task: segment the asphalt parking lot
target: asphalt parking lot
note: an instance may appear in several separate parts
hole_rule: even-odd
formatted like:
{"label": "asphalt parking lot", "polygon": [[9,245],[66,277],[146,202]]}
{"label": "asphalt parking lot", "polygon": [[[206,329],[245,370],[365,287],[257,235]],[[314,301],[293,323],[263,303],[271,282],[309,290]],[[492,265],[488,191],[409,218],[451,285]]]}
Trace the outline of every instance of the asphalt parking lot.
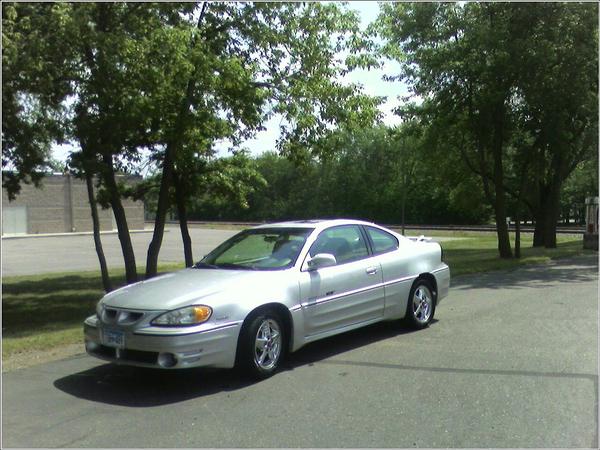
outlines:
{"label": "asphalt parking lot", "polygon": [[[92,234],[65,234],[50,236],[33,236],[2,239],[2,276],[26,275],[44,273],[100,270]],[[222,242],[236,233],[238,230],[221,230],[190,227],[189,231],[193,242],[194,258],[198,260]],[[166,228],[159,256],[159,263],[183,262],[183,248],[179,228],[171,225]],[[103,233],[101,237],[105,255],[109,268],[124,267],[123,258],[119,240],[116,233]],[[138,267],[145,267],[148,246],[152,238],[152,229],[141,232],[132,233],[131,237]]]}
{"label": "asphalt parking lot", "polygon": [[233,371],[194,370],[177,372],[143,370],[106,364],[84,355],[3,374],[3,447],[487,447],[598,447],[598,271],[597,254],[546,265],[454,278],[450,296],[439,305],[434,323],[426,330],[412,332],[395,323],[380,324],[311,344],[290,357],[283,371],[260,383],[246,383]]}

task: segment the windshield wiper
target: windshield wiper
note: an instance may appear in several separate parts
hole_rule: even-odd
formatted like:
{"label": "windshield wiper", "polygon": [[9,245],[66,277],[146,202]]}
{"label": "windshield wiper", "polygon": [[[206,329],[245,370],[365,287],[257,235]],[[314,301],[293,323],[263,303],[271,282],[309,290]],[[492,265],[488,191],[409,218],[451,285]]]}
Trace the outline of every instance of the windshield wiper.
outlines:
{"label": "windshield wiper", "polygon": [[218,266],[210,264],[201,261],[192,266],[192,267],[196,269],[203,268],[217,269],[218,267]]}
{"label": "windshield wiper", "polygon": [[247,270],[257,270],[257,269],[251,266],[247,266],[231,263],[222,263],[215,266],[218,268],[230,269]]}

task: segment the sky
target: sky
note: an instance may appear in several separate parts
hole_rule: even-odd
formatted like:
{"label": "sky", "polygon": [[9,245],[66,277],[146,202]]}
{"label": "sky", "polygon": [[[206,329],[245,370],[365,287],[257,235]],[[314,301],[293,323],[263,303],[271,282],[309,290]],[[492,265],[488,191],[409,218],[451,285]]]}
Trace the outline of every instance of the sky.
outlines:
{"label": "sky", "polygon": [[[343,80],[349,83],[356,83],[362,85],[365,93],[375,96],[383,96],[387,98],[380,108],[383,114],[383,120],[386,125],[394,125],[400,122],[400,118],[391,111],[400,104],[399,96],[406,96],[408,92],[406,86],[399,81],[391,82],[383,81],[381,77],[385,74],[391,75],[399,73],[399,63],[390,61],[386,61],[382,68],[369,70],[359,69],[350,72]],[[252,155],[257,155],[266,151],[275,150],[275,143],[279,135],[280,116],[274,116],[264,124],[265,130],[258,133],[255,137],[244,142],[241,146],[248,149]],[[373,1],[351,1],[348,6],[352,9],[358,11],[363,29],[377,17],[379,9],[378,4]],[[64,162],[73,147],[68,144],[53,147],[53,154],[54,158]],[[229,142],[219,142],[216,146],[218,156],[228,156]]]}

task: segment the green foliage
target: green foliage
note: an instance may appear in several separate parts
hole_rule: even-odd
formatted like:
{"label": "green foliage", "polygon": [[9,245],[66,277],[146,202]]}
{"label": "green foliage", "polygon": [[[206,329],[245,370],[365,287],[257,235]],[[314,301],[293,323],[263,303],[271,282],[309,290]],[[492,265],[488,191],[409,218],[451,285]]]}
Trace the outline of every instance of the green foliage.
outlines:
{"label": "green foliage", "polygon": [[249,209],[243,210],[234,202],[221,200],[211,193],[198,199],[190,210],[190,219],[197,219],[270,221],[322,217],[354,217],[386,223],[401,223],[401,203],[404,194],[406,201],[406,223],[485,223],[489,217],[489,211],[482,203],[481,187],[470,178],[456,183],[448,179],[427,156],[426,142],[422,140],[416,125],[390,129],[382,126],[353,132],[346,131],[334,133],[319,141],[316,153],[322,156],[299,162],[268,152],[256,157],[253,163],[266,182],[265,186],[260,186],[247,196]]}
{"label": "green foliage", "polygon": [[[405,117],[417,117],[427,128],[426,133],[435,159],[445,172],[444,165],[460,179],[475,174],[481,181],[487,202],[494,210],[501,252],[507,256],[511,253],[506,231],[501,229],[507,213],[526,205],[538,224],[545,224],[543,244],[553,246],[556,240],[555,226],[558,215],[558,200],[562,183],[581,161],[597,159],[598,91],[598,4],[552,3],[524,4],[504,3],[384,3],[377,22],[373,27],[384,41],[380,49],[382,55],[400,61],[402,68],[401,74],[389,76],[390,80],[405,79],[418,102],[406,105],[398,111]],[[462,176],[454,169],[457,162]],[[513,201],[507,204],[507,194]]]}
{"label": "green foliage", "polygon": [[69,89],[68,82],[59,75],[60,70],[65,64],[65,52],[49,52],[50,42],[43,37],[51,33],[59,33],[63,26],[65,6],[60,4],[12,3],[2,3],[2,168],[6,170],[3,174],[3,186],[11,200],[20,192],[20,182],[39,184],[45,170],[51,166],[50,157],[50,148],[52,143],[62,141],[65,133],[62,122],[63,109],[57,104],[57,99],[65,95]]}
{"label": "green foliage", "polygon": [[237,152],[233,156],[211,160],[207,163],[206,168],[193,179],[199,195],[191,199],[191,208],[208,201],[212,202],[218,209],[225,208],[237,208],[244,210],[249,208],[248,198],[257,190],[266,187],[267,183],[258,170],[254,161],[250,159],[245,152]]}
{"label": "green foliage", "polygon": [[564,184],[561,197],[561,215],[566,220],[573,219],[580,224],[585,224],[585,201],[586,197],[598,196],[598,158],[580,163],[574,170]]}
{"label": "green foliage", "polygon": [[[254,193],[267,187],[267,183],[258,169],[256,162],[243,151],[237,151],[231,157],[217,158],[195,158],[188,163],[192,164],[185,167],[178,187],[186,193],[186,206],[190,212],[190,219],[203,219],[197,212],[209,205],[212,217],[218,217],[217,212],[222,210],[233,211],[243,211],[249,209],[249,199]],[[133,198],[141,199],[145,202],[146,212],[152,215],[156,210],[157,201],[160,182],[160,174],[154,174],[136,186],[135,191],[129,193]],[[175,195],[173,191],[171,204],[175,204]],[[176,215],[174,207],[172,212]]]}
{"label": "green foliage", "polygon": [[352,67],[371,67],[376,61],[367,57],[346,63],[337,56],[339,52],[351,50],[356,54],[369,43],[360,35],[357,14],[338,4],[302,3],[226,3],[168,4],[86,3],[36,4],[17,3],[3,6],[3,107],[3,166],[14,166],[19,179],[6,180],[16,187],[26,174],[32,174],[45,161],[50,144],[61,137],[54,112],[69,113],[60,120],[71,138],[79,143],[88,161],[88,168],[105,177],[106,161],[111,161],[115,170],[126,171],[141,161],[140,148],[147,148],[160,168],[166,145],[185,146],[185,154],[210,156],[214,142],[227,137],[236,144],[255,133],[272,114],[283,115],[280,148],[290,154],[329,133],[337,126],[361,126],[372,123],[379,115],[377,108],[380,100],[365,96],[357,85],[344,85],[338,79]]}

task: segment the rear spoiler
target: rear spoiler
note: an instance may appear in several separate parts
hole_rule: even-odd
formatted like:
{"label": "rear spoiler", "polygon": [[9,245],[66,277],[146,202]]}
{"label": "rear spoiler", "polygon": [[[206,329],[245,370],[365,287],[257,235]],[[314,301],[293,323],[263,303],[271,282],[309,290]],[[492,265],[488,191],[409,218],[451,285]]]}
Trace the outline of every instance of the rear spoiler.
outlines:
{"label": "rear spoiler", "polygon": [[429,242],[433,239],[430,237],[426,237],[423,235],[421,235],[417,237],[408,237],[408,239],[409,239],[416,242]]}

